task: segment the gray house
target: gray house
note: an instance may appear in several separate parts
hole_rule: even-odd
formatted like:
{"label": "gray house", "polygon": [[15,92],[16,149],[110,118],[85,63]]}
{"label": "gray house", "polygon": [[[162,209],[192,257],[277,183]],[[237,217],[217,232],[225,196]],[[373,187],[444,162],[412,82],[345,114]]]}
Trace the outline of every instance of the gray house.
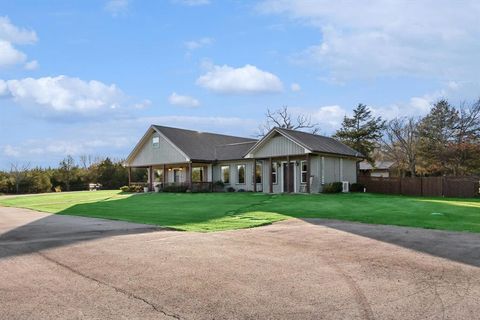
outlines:
{"label": "gray house", "polygon": [[254,191],[270,193],[316,193],[321,191],[324,184],[332,182],[345,181],[352,183],[357,182],[357,163],[363,159],[361,154],[333,138],[282,128],[274,128],[260,140],[212,133],[194,131],[162,126],[152,125],[134,148],[126,160],[126,165],[129,169],[129,181],[132,185],[131,176],[131,168],[148,168],[148,186],[151,190],[155,186],[160,188],[173,184],[184,184],[194,191],[211,189],[214,182],[223,181],[225,188],[231,187],[237,190]]}

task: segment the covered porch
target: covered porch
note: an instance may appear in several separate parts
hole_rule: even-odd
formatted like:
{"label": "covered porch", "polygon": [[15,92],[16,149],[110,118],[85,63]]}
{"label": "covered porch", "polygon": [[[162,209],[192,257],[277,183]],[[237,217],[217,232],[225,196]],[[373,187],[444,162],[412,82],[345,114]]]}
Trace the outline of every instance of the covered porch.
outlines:
{"label": "covered porch", "polygon": [[[129,185],[136,185],[141,184],[146,187],[148,187],[150,191],[167,191],[174,188],[182,189],[183,188],[192,192],[209,192],[213,190],[212,173],[212,163],[190,162],[185,163],[155,164],[148,166],[136,167],[132,166],[128,167]],[[143,168],[147,169],[147,181],[132,181],[132,168]]]}

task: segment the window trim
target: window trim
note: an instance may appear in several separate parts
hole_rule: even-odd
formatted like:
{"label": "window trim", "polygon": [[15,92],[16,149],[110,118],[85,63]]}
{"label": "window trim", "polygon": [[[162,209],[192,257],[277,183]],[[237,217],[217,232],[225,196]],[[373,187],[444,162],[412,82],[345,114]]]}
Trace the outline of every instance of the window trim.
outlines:
{"label": "window trim", "polygon": [[[152,147],[156,149],[160,147],[160,137],[158,136],[153,136],[152,139]],[[156,141],[158,142],[155,142]]]}
{"label": "window trim", "polygon": [[[277,185],[278,185],[278,162],[272,162],[271,177],[270,177],[272,180],[272,184]],[[273,181],[272,177],[275,176],[275,181]]]}
{"label": "window trim", "polygon": [[[231,172],[230,165],[221,165],[220,168],[220,172],[221,178],[220,180],[225,184],[230,184],[231,178]],[[225,168],[229,169],[228,170],[228,181],[229,182],[225,181],[225,178],[223,170]]]}
{"label": "window trim", "polygon": [[[246,183],[246,164],[237,164],[236,167],[236,174],[237,172],[236,179],[236,185],[245,185]],[[239,170],[240,172],[239,168],[241,165],[244,169],[244,173],[243,182],[240,182],[239,177],[240,179]]]}
{"label": "window trim", "polygon": [[[302,160],[301,162],[300,160],[300,180],[301,184],[307,184],[308,182],[308,176],[307,178],[308,170],[308,166],[305,171],[304,169],[303,171],[303,164],[305,163],[307,167],[308,165],[308,164],[306,160]],[[305,172],[306,181],[303,181],[303,175]]]}
{"label": "window trim", "polygon": [[[263,182],[263,163],[257,161],[255,165],[255,181],[252,181],[252,185],[254,183],[258,184],[262,184]],[[260,167],[259,174],[260,181],[258,183],[257,180],[257,166],[259,166]]]}

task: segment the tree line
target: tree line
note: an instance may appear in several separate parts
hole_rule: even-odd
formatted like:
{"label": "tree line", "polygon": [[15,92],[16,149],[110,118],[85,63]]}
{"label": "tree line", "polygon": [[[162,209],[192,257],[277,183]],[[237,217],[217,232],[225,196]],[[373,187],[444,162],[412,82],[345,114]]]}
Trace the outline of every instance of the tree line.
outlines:
{"label": "tree line", "polygon": [[[432,105],[428,114],[422,117],[397,117],[389,121],[374,116],[371,109],[364,104],[359,104],[353,111],[353,116],[345,116],[340,127],[332,136],[358,151],[372,164],[380,160],[386,160],[393,161],[395,167],[401,176],[433,176],[450,175],[454,176],[475,175],[480,175],[480,99],[472,103],[465,103],[455,106],[445,99],[440,99]],[[267,110],[265,123],[259,128],[260,135],[265,133],[274,126],[290,129],[306,130],[316,134],[322,128],[317,124],[312,122],[308,116],[302,115],[295,117],[288,111],[288,106],[274,111]]]}
{"label": "tree line", "polygon": [[[389,121],[374,116],[372,110],[364,104],[359,104],[353,111],[353,116],[345,116],[340,128],[332,136],[358,151],[372,164],[379,160],[392,160],[401,176],[480,175],[480,99],[472,103],[465,103],[455,106],[445,99],[441,99],[432,105],[429,113],[422,117],[398,117]],[[37,193],[41,192],[86,190],[89,183],[99,183],[106,189],[116,189],[128,184],[128,170],[124,166],[122,160],[113,160],[109,158],[94,158],[84,155],[75,160],[71,155],[62,160],[56,168],[31,168],[27,165],[12,164],[10,171],[0,171],[0,193]],[[259,128],[259,136],[265,135],[273,126],[308,131],[316,133],[322,129],[318,124],[312,122],[308,115],[293,116],[286,106],[274,111],[268,110],[265,123]],[[146,181],[148,176],[145,169],[132,170],[132,181]]]}
{"label": "tree line", "polygon": [[[54,191],[72,191],[87,190],[90,183],[100,184],[105,189],[116,189],[128,184],[128,171],[123,164],[123,160],[112,160],[108,157],[103,159],[99,158],[94,159],[90,156],[81,156],[76,161],[71,155],[62,160],[56,168],[39,168],[41,167],[30,168],[28,164],[21,165],[12,163],[10,171],[0,171],[0,193],[38,193]],[[146,170],[133,170],[132,172],[134,181],[142,181],[146,180]]]}

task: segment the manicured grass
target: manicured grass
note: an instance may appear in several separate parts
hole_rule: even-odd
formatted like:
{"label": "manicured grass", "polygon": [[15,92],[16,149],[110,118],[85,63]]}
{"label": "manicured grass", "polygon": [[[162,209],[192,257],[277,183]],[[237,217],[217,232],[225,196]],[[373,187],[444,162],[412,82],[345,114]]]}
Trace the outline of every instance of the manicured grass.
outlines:
{"label": "manicured grass", "polygon": [[369,223],[418,227],[459,231],[480,232],[480,199],[427,198],[353,193],[348,194],[282,195],[269,195],[257,193],[157,194],[123,194],[117,191],[63,193],[9,198],[0,198],[0,205],[20,207],[60,214],[75,215],[120,220],[159,225],[187,231],[215,231],[254,227],[293,217],[300,218],[328,218]]}

